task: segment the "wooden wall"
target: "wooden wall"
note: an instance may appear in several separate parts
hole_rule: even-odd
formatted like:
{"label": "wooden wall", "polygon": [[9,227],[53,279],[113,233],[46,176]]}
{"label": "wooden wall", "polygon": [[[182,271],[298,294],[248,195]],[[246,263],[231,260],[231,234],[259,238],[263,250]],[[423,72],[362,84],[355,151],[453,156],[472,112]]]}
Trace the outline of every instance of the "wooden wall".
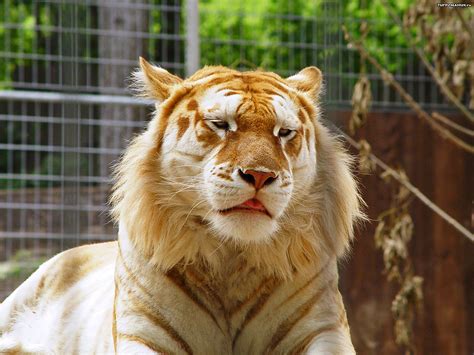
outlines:
{"label": "wooden wall", "polygon": [[[410,248],[416,273],[424,278],[424,308],[417,318],[415,334],[416,354],[436,354],[451,355],[472,354],[474,350],[474,245],[420,202],[415,199],[411,208],[415,226],[414,236]],[[374,113],[369,116],[368,124],[359,132],[371,143],[374,153],[392,166],[399,164],[405,168],[410,179],[417,187],[437,204],[472,231],[472,205],[474,194],[474,159],[437,135],[415,115],[407,113]],[[394,342],[392,317],[390,311],[391,302],[397,290],[395,285],[388,284],[382,272],[383,263],[380,251],[375,250],[373,238],[374,229],[377,223],[373,221],[358,231],[351,258],[341,264],[341,288],[347,308],[354,343],[358,354],[404,354]],[[375,220],[378,214],[389,206],[390,200],[390,190],[376,175],[359,177],[369,217]],[[333,112],[328,114],[329,118],[342,123],[347,122],[349,112]]]}

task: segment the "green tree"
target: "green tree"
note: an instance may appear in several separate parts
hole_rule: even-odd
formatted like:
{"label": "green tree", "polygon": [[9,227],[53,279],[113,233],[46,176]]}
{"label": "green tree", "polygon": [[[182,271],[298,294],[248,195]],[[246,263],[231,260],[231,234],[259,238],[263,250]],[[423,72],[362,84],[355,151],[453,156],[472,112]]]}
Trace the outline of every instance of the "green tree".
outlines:
{"label": "green tree", "polygon": [[16,2],[9,0],[0,1],[0,51],[2,54],[3,60],[0,61],[0,89],[10,88],[14,71],[16,67],[29,65],[31,63],[21,54],[27,54],[32,52],[34,42],[37,41],[35,27],[36,23],[36,19],[29,5],[32,2]]}

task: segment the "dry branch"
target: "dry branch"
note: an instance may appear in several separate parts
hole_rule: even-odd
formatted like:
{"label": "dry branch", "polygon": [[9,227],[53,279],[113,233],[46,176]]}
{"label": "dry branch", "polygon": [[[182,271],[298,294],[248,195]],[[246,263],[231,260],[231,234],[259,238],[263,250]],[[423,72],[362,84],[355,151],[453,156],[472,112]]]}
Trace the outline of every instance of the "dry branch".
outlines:
{"label": "dry branch", "polygon": [[[383,170],[404,186],[416,197],[429,208],[457,230],[468,239],[474,242],[474,234],[472,233],[459,222],[433,202],[416,187],[404,178],[396,171],[372,153],[368,154],[371,160]],[[361,149],[361,145],[340,129],[334,125],[333,126],[346,140],[350,145],[359,150]]]}
{"label": "dry branch", "polygon": [[402,31],[408,43],[420,59],[424,65],[436,82],[447,99],[454,105],[474,124],[474,115],[454,94],[435,70],[426,56],[422,50],[415,44],[411,35],[405,27],[400,19],[391,7],[386,0],[380,0],[385,8],[394,21],[395,21]]}
{"label": "dry branch", "polygon": [[467,143],[462,140],[443,127],[437,122],[426,112],[420,106],[405,90],[394,78],[392,74],[385,69],[367,50],[363,45],[352,38],[348,32],[345,26],[343,26],[343,32],[344,30],[346,40],[357,49],[361,56],[367,59],[379,72],[383,80],[394,88],[400,95],[405,102],[416,112],[418,116],[426,121],[434,130],[440,134],[440,136],[452,142],[462,149],[472,154],[474,153],[474,146]]}
{"label": "dry branch", "polygon": [[357,129],[364,125],[367,119],[367,115],[370,107],[371,101],[371,93],[370,82],[366,76],[362,74],[356,84],[354,88],[352,99],[352,106],[353,108],[350,120],[349,121],[349,132],[353,135]]}
{"label": "dry branch", "polygon": [[[414,270],[408,246],[412,238],[414,230],[414,224],[409,212],[409,207],[413,199],[408,189],[403,185],[399,185],[397,190],[392,196],[391,208],[379,215],[377,228],[374,237],[376,248],[381,249],[383,254],[384,268],[388,281],[397,282],[400,288],[392,303],[391,310],[395,323],[394,330],[396,343],[406,348],[408,354],[414,354],[414,333],[413,328],[416,310],[421,309],[423,297],[422,283],[423,278],[414,274]],[[380,176],[387,182],[393,182],[391,176],[386,171]],[[409,181],[404,171],[400,169],[398,173],[405,181]]]}
{"label": "dry branch", "polygon": [[472,28],[473,27],[469,25],[466,20],[463,16],[459,8],[455,7],[454,10],[456,13],[466,31],[473,40],[474,38],[474,32]]}
{"label": "dry branch", "polygon": [[465,127],[462,126],[450,120],[450,119],[443,115],[437,112],[432,112],[432,117],[445,124],[453,129],[472,137],[474,136],[474,131]]}

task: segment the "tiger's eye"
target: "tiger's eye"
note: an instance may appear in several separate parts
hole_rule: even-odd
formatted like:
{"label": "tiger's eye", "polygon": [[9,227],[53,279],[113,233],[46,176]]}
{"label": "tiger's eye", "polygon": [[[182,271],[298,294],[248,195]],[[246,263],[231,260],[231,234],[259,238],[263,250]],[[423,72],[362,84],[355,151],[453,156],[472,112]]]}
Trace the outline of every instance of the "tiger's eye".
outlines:
{"label": "tiger's eye", "polygon": [[213,124],[216,128],[224,130],[228,130],[230,127],[228,122],[224,121],[212,121]]}
{"label": "tiger's eye", "polygon": [[281,129],[280,129],[278,133],[279,137],[286,137],[290,135],[293,131],[289,129],[285,129],[283,128]]}

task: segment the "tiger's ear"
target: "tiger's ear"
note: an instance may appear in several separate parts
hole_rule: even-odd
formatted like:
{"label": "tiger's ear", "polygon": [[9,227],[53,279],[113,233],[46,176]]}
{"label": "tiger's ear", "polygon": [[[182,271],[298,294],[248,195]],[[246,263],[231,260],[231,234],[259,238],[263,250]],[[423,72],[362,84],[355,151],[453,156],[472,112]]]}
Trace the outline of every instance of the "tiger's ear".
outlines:
{"label": "tiger's ear", "polygon": [[143,57],[139,57],[140,66],[140,70],[136,72],[132,75],[132,82],[131,87],[134,92],[139,96],[153,99],[161,102],[165,100],[171,95],[172,87],[182,82],[182,79],[170,73],[164,69],[153,65],[146,61]]}
{"label": "tiger's ear", "polygon": [[317,101],[322,87],[323,77],[321,71],[317,67],[311,66],[303,69],[295,75],[291,76],[286,79],[289,85],[297,90],[305,93],[311,97],[315,101]]}

